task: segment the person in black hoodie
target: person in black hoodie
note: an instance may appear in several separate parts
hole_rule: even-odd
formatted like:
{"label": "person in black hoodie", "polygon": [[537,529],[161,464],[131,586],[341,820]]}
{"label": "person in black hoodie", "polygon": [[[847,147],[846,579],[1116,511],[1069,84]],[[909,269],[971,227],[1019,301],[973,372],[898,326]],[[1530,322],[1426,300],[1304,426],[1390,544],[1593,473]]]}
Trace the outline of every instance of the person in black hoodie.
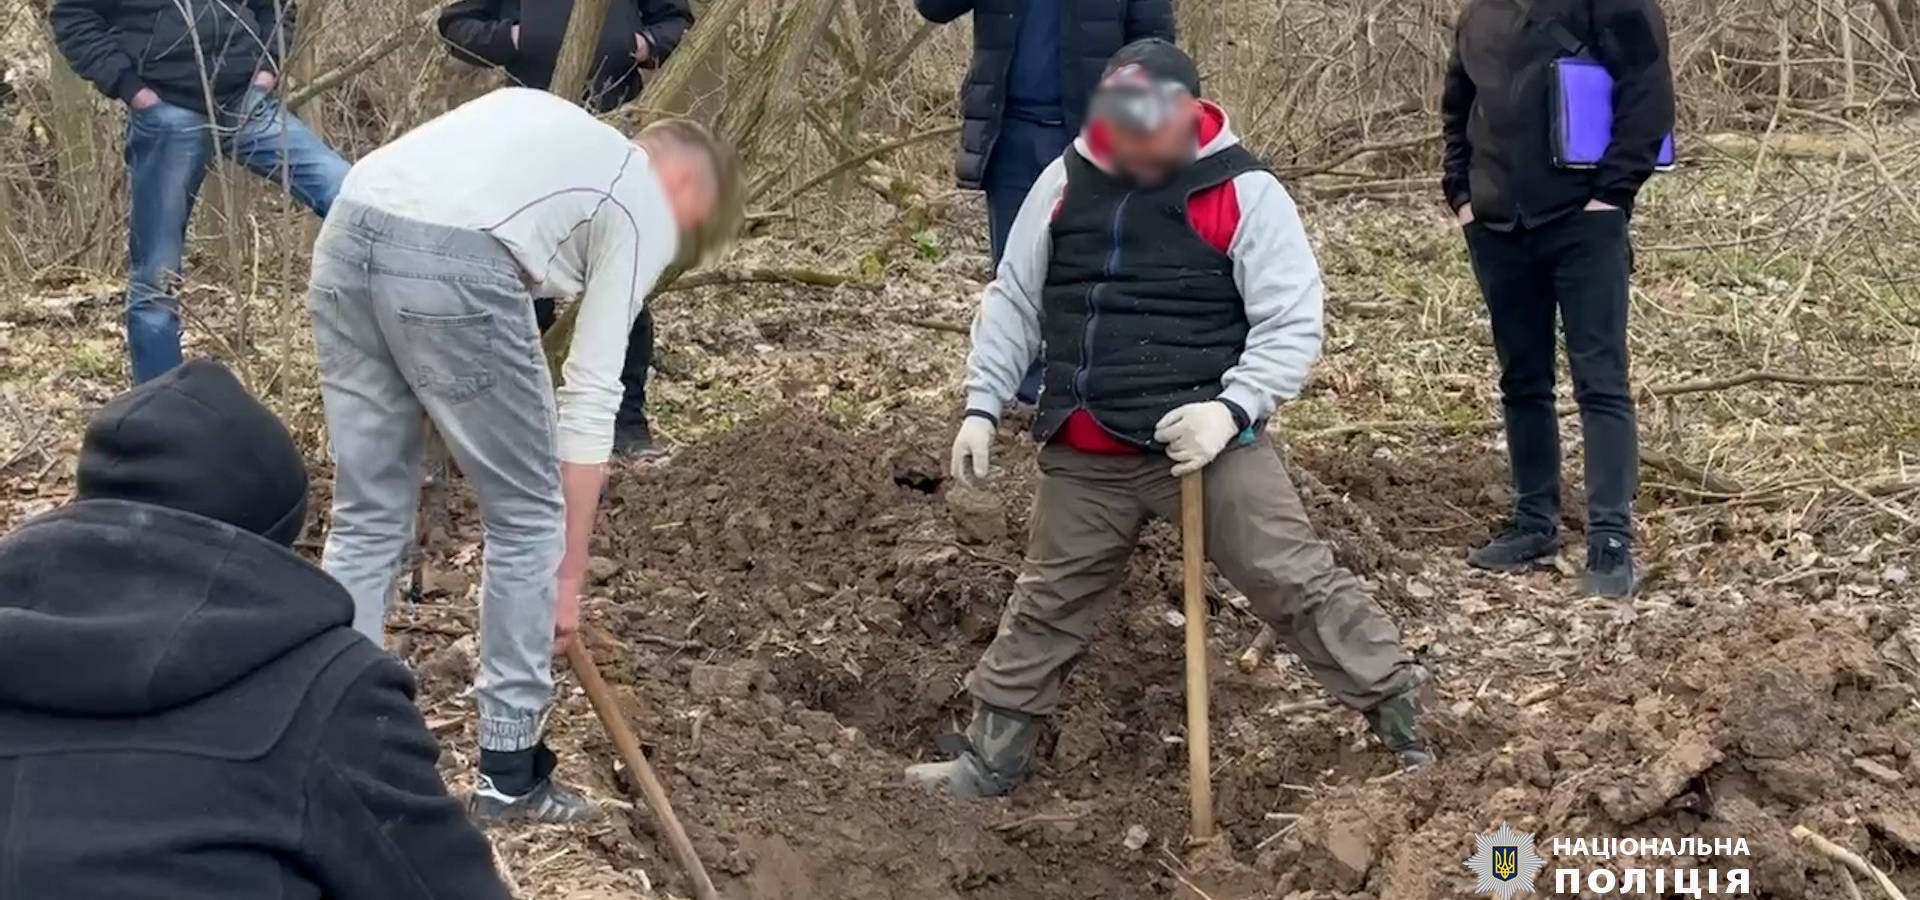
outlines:
{"label": "person in black hoodie", "polygon": [[[514,84],[548,90],[573,5],[570,0],[459,0],[442,9],[437,28],[456,59],[476,65],[503,68]],[[583,102],[590,108],[603,113],[637,97],[644,87],[643,70],[658,68],[671,54],[695,19],[686,0],[611,0],[600,35],[597,55]],[[616,420],[614,453],[627,458],[652,458],[660,456],[645,411],[646,383],[655,345],[652,305],[641,312],[630,333],[626,361],[621,375],[624,391]],[[546,332],[556,319],[555,304],[550,298],[534,301],[540,330]]]}
{"label": "person in black hoodie", "polygon": [[487,845],[438,778],[436,742],[413,703],[413,682],[403,666],[350,628],[352,604],[343,587],[289,549],[306,521],[307,481],[302,458],[286,429],[221,366],[195,360],[114,399],[93,418],[82,441],[76,501],[26,523],[0,541],[0,897],[93,900],[190,897],[261,897],[402,900],[507,899]]}
{"label": "person in black hoodie", "polygon": [[[1480,568],[1512,572],[1553,556],[1559,550],[1560,486],[1559,420],[1555,408],[1556,316],[1562,326],[1584,442],[1587,519],[1587,593],[1615,597],[1631,594],[1638,580],[1631,554],[1632,503],[1637,481],[1637,427],[1629,380],[1627,330],[1630,264],[1629,222],[1639,190],[1656,168],[1663,143],[1674,126],[1675,102],[1666,24],[1657,0],[1468,0],[1458,21],[1441,104],[1445,144],[1442,191],[1460,223],[1488,310],[1497,357],[1514,491],[1514,515],[1492,541],[1471,551],[1468,563]],[[1597,165],[1585,169],[1557,166],[1552,154],[1553,62],[1572,55],[1589,56],[1605,66],[1614,81],[1611,143]]]}

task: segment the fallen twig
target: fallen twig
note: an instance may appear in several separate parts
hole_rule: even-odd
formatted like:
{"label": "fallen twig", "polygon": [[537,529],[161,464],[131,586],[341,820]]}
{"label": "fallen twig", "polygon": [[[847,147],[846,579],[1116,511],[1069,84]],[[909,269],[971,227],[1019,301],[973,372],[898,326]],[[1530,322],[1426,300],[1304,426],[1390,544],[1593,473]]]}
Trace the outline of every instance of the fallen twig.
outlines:
{"label": "fallen twig", "polygon": [[1904,893],[1895,885],[1888,876],[1851,851],[1838,845],[1803,825],[1795,825],[1789,833],[1794,839],[1820,854],[1873,881],[1893,900],[1906,900]]}
{"label": "fallen twig", "polygon": [[897,150],[936,138],[957,134],[961,129],[961,124],[950,124],[886,142],[844,159],[789,191],[768,207],[778,209],[789,205],[802,194],[874,159]]}
{"label": "fallen twig", "polygon": [[798,268],[750,268],[711,270],[686,274],[658,290],[664,293],[714,286],[756,283],[775,283],[798,284],[819,287],[855,287],[865,289],[877,289],[880,285],[865,281],[853,275]]}

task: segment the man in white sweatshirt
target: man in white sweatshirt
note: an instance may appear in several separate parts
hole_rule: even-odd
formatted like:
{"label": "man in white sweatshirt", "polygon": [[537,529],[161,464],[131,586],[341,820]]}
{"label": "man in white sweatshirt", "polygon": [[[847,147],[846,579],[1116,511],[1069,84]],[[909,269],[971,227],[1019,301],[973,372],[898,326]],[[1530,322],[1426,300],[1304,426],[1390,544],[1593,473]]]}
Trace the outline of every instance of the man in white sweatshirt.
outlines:
{"label": "man in white sweatshirt", "polygon": [[968,679],[976,710],[955,760],[910,767],[909,780],[965,797],[1002,796],[1024,779],[1041,721],[1057,707],[1064,675],[1086,651],[1101,608],[1121,581],[1143,525],[1154,515],[1178,521],[1180,476],[1204,469],[1207,554],[1334,697],[1365,713],[1379,739],[1409,768],[1432,760],[1417,730],[1417,687],[1429,674],[1401,649],[1398,630],[1314,532],[1265,426],[1278,403],[1297,396],[1322,343],[1322,278],[1294,205],[1274,175],[1238,143],[1220,107],[1202,100],[1194,62],[1168,42],[1149,39],[1123,47],[1108,63],[1083,134],[1040,178],[1016,218],[1004,259],[975,319],[966,383],[967,411],[953,450],[952,470],[970,484],[986,478],[997,417],[1037,352],[1046,364],[1033,435],[1043,445],[1028,553],[996,637]]}
{"label": "man in white sweatshirt", "polygon": [[[589,817],[593,807],[551,777],[555,762],[540,733],[551,698],[551,653],[563,652],[578,628],[578,602],[622,389],[620,378],[629,330],[683,235],[696,232],[735,202],[735,156],[700,126],[680,119],[655,123],[631,138],[563,99],[532,89],[505,88],[465,104],[370,154],[351,169],[315,246],[310,299],[336,478],[323,567],[347,587],[355,602],[355,627],[379,643],[386,604],[414,527],[426,419],[430,419],[478,496],[485,536],[478,683],[480,775],[471,810],[481,822],[513,818],[566,822]],[[553,387],[535,320],[535,298],[579,296],[580,311],[559,389]]]}

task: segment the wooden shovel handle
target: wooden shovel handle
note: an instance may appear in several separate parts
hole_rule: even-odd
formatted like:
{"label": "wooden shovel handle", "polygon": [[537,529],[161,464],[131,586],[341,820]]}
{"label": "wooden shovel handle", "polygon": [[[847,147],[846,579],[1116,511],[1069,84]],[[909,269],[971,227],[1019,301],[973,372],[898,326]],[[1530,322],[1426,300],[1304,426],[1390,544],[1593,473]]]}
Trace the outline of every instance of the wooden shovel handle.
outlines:
{"label": "wooden shovel handle", "polygon": [[569,664],[578,678],[603,726],[640,787],[646,803],[667,837],[674,856],[691,882],[696,900],[718,900],[718,895],[683,826],[673,811],[666,791],[644,755],[638,738],[627,723],[611,690],[601,676],[586,646],[586,634],[584,628],[565,653]]}
{"label": "wooden shovel handle", "polygon": [[1181,480],[1181,525],[1185,636],[1187,739],[1189,766],[1192,838],[1197,841],[1210,840],[1215,834],[1210,777],[1210,748],[1209,681],[1207,667],[1207,612],[1204,572],[1205,566],[1203,472],[1198,471],[1184,475]]}

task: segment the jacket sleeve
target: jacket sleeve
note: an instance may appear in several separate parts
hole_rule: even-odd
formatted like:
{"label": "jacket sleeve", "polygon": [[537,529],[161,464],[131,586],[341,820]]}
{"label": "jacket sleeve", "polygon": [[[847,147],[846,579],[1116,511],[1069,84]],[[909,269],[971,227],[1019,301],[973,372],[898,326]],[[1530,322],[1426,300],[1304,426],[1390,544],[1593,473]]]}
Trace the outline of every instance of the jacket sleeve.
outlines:
{"label": "jacket sleeve", "polygon": [[296,3],[291,0],[248,0],[247,6],[254,20],[255,30],[262,45],[259,67],[278,74],[284,64],[285,59],[295,48]]}
{"label": "jacket sleeve", "polygon": [[1656,167],[1662,144],[1675,125],[1675,90],[1670,66],[1667,24],[1655,0],[1595,0],[1595,54],[1613,76],[1615,84],[1613,105],[1616,112],[1611,144],[1597,166],[1593,182],[1595,199],[1623,209],[1630,208],[1639,190]]}
{"label": "jacket sleeve", "polygon": [[136,61],[123,50],[108,18],[117,6],[117,0],[56,0],[49,13],[49,19],[56,46],[70,66],[105,95],[127,101],[146,86],[136,73]]}
{"label": "jacket sleeve", "polygon": [[642,30],[650,49],[650,65],[662,65],[677,47],[685,33],[692,26],[695,17],[687,0],[642,0],[641,17],[643,23]]}
{"label": "jacket sleeve", "polygon": [[1442,191],[1448,206],[1456,212],[1471,201],[1470,176],[1473,151],[1468,135],[1468,126],[1477,94],[1477,87],[1467,73],[1460,54],[1457,33],[1446,71],[1440,109],[1443,134],[1443,160]]}
{"label": "jacket sleeve", "polygon": [[1293,200],[1271,172],[1244,173],[1233,182],[1243,216],[1228,248],[1250,328],[1239,362],[1223,376],[1220,399],[1237,407],[1249,424],[1271,417],[1279,402],[1296,398],[1320,353],[1323,337],[1323,287],[1321,273]]}
{"label": "jacket sleeve", "polygon": [[1175,20],[1171,0],[1128,0],[1126,10],[1125,41],[1129,43],[1149,38],[1158,38],[1171,42],[1175,40]]}
{"label": "jacket sleeve", "polygon": [[1056,159],[1044,170],[1030,190],[1011,227],[1002,260],[974,318],[965,386],[967,412],[998,420],[1006,399],[1012,397],[1041,347],[1041,294],[1050,260],[1052,216],[1065,188],[1066,176],[1064,160]]}
{"label": "jacket sleeve", "polygon": [[924,19],[937,24],[944,24],[952,21],[973,10],[975,5],[975,0],[915,0],[916,9]]}
{"label": "jacket sleeve", "polygon": [[437,29],[456,59],[478,66],[505,66],[517,56],[511,33],[514,22],[502,18],[498,0],[458,0],[443,9],[437,18]]}
{"label": "jacket sleeve", "polygon": [[494,870],[489,845],[444,787],[436,768],[439,747],[413,702],[413,679],[397,661],[383,657],[370,664],[344,694],[328,720],[307,775],[303,844],[305,863],[331,900],[380,900],[400,896],[469,900],[506,900],[510,897]]}

